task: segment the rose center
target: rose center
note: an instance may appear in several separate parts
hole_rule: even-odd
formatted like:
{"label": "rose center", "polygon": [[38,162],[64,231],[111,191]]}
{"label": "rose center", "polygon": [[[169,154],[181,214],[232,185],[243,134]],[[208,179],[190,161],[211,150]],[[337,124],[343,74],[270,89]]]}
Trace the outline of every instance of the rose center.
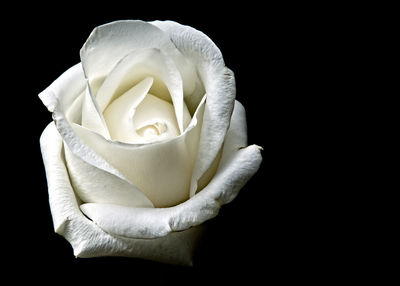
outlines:
{"label": "rose center", "polygon": [[168,129],[166,124],[161,122],[156,122],[156,123],[144,126],[140,128],[136,129],[136,133],[140,136],[145,137],[156,137],[161,135],[166,132],[167,132],[167,128]]}

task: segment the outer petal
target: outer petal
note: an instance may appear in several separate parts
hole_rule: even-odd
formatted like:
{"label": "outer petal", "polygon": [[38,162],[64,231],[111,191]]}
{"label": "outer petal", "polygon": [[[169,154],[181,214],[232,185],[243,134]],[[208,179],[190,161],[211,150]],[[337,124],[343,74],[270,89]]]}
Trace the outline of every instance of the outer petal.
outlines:
{"label": "outer petal", "polygon": [[[156,21],[151,23],[167,33],[170,37],[172,41],[181,52],[194,63],[197,68],[200,78],[203,83],[207,96],[207,101],[204,115],[203,124],[198,155],[192,176],[191,189],[191,196],[193,196],[198,189],[198,181],[202,176],[211,166],[215,160],[221,148],[224,141],[225,135],[228,129],[236,93],[234,76],[232,72],[225,66],[221,52],[213,42],[203,33],[191,27],[182,25],[171,21]],[[192,102],[199,102],[200,98],[193,98],[187,98],[188,106]]]}
{"label": "outer petal", "polygon": [[122,180],[114,175],[104,171],[89,164],[74,155],[66,145],[65,147],[65,159],[72,186],[75,191],[79,196],[80,199],[86,202],[107,203],[112,203],[125,206],[144,207],[153,207],[152,202],[141,192],[134,186],[124,180]]}
{"label": "outer petal", "polygon": [[246,131],[245,114],[243,106],[236,101],[235,108],[232,118],[230,128],[227,135],[218,169],[214,177],[208,185],[200,192],[185,202],[173,207],[153,209],[152,210],[135,208],[129,208],[113,205],[89,204],[83,204],[81,207],[82,211],[104,230],[115,235],[140,237],[147,238],[154,238],[166,235],[167,233],[175,231],[182,231],[194,226],[199,225],[205,221],[217,215],[221,206],[229,202],[236,197],[239,191],[258,169],[262,159],[260,152],[260,147],[253,145],[246,147],[247,141]]}
{"label": "outer petal", "polygon": [[111,204],[91,203],[81,204],[81,210],[90,218],[104,230],[109,233],[115,234],[119,236],[126,237],[153,238],[165,236],[172,231],[168,222],[168,209],[158,208],[148,208],[146,209],[122,206]]}
{"label": "outer petal", "polygon": [[150,240],[144,239],[120,237],[107,233],[90,220],[85,217],[79,209],[79,205],[69,181],[68,173],[65,167],[65,163],[62,156],[63,140],[52,122],[50,123],[43,133],[40,140],[42,153],[47,176],[50,205],[54,223],[55,231],[66,238],[71,243],[76,257],[117,256],[122,256],[135,257],[169,263],[188,265],[192,264],[193,252],[202,229],[200,228],[192,228],[182,232],[174,232],[160,238]]}
{"label": "outer petal", "polygon": [[160,49],[169,56],[173,58],[183,78],[183,88],[185,93],[191,93],[194,89],[197,76],[194,67],[183,57],[170,40],[168,35],[153,25],[142,21],[124,20],[126,21],[117,21],[100,26],[93,30],[85,44],[81,50],[81,58],[85,74],[95,95],[98,89],[105,78],[120,59],[129,53],[136,50],[142,49],[153,48]]}
{"label": "outer petal", "polygon": [[84,144],[80,138],[76,134],[72,128],[70,123],[66,118],[77,120],[81,119],[76,115],[79,110],[76,105],[82,101],[85,95],[86,81],[83,73],[81,64],[77,64],[65,72],[58,78],[47,88],[42,92],[39,96],[48,109],[53,113],[53,118],[60,134],[72,153],[83,161],[92,166],[101,170],[109,173],[130,184],[134,187],[131,182],[124,177],[121,172],[111,165],[105,160],[90,148]]}
{"label": "outer petal", "polygon": [[65,72],[56,80],[42,92],[38,95],[44,104],[50,112],[53,112],[58,104],[62,109],[66,109],[71,106],[78,96],[80,96],[84,91],[86,87],[86,81],[83,72],[81,63],[75,65],[69,69]]}

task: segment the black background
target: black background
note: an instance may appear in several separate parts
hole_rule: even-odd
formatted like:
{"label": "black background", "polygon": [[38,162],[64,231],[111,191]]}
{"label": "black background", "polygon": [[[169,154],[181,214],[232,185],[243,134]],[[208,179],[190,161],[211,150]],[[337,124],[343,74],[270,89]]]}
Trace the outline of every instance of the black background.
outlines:
{"label": "black background", "polygon": [[[194,5],[187,3],[179,8],[168,6],[155,8],[155,4],[149,3],[148,7],[124,6],[118,8],[84,9],[79,6],[62,6],[42,8],[32,7],[32,11],[8,24],[4,32],[9,44],[12,77],[3,84],[11,85],[13,120],[8,120],[9,131],[6,140],[9,149],[18,148],[9,161],[12,190],[6,199],[15,207],[5,210],[5,235],[10,241],[5,248],[8,269],[18,269],[20,274],[12,275],[15,280],[28,278],[40,281],[76,281],[80,280],[138,284],[144,282],[151,285],[184,285],[223,284],[240,282],[252,285],[264,282],[311,281],[331,267],[325,264],[326,248],[322,247],[319,252],[315,248],[321,235],[310,235],[307,206],[301,207],[301,202],[307,201],[307,195],[298,189],[302,179],[296,170],[302,167],[296,157],[304,135],[293,112],[300,98],[292,91],[302,83],[288,76],[298,71],[299,49],[305,36],[296,26],[296,21],[289,21],[285,11],[274,7],[253,5],[216,8],[208,4]],[[222,207],[219,215],[208,222],[209,230],[195,257],[195,265],[191,268],[169,265],[132,258],[102,258],[82,259],[74,257],[71,246],[64,238],[54,233],[48,200],[46,179],[38,140],[42,131],[51,120],[51,115],[36,96],[68,68],[79,62],[79,50],[92,30],[99,25],[120,19],[172,20],[191,26],[207,34],[222,51],[226,65],[236,74],[237,98],[246,108],[249,144],[257,144],[264,148],[261,168],[242,190],[233,202]]]}

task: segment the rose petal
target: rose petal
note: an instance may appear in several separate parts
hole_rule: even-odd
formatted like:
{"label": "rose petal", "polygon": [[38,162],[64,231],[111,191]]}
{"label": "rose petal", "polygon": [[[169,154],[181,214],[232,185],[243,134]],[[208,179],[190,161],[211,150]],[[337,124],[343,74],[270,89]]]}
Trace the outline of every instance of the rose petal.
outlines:
{"label": "rose petal", "polygon": [[66,238],[71,243],[76,257],[119,256],[134,257],[152,260],[166,263],[170,263],[186,265],[192,265],[193,253],[202,230],[201,228],[192,228],[182,232],[172,233],[166,236],[156,239],[144,239],[126,238],[114,236],[107,233],[90,220],[85,217],[80,210],[73,190],[70,184],[68,175],[62,155],[63,141],[54,124],[50,123],[43,132],[40,141],[48,184],[49,199],[55,231]]}
{"label": "rose petal", "polygon": [[[194,29],[180,24],[172,21],[154,21],[150,23],[167,33],[171,40],[174,44],[189,62],[197,69],[196,65],[201,61],[202,56],[201,52],[196,51],[197,47],[192,45],[200,42],[196,38],[200,38],[191,32],[196,33],[202,33]],[[198,105],[203,97],[205,93],[204,87],[202,82],[199,77],[196,77],[195,89],[191,93],[185,92],[185,101],[187,105],[190,112],[194,113]],[[215,45],[210,41],[206,35],[203,34],[204,38],[209,40],[211,43],[205,43],[204,48],[205,50],[210,49],[211,54],[217,54],[213,50]],[[219,52],[218,57],[222,57]]]}
{"label": "rose petal", "polygon": [[[56,125],[58,131],[73,154],[87,163],[112,174],[130,183],[121,173],[90,148],[83,143],[81,139],[77,136],[72,128],[70,123],[67,119],[67,115],[75,120],[79,119],[76,113],[79,108],[75,107],[77,103],[84,94],[87,82],[84,77],[81,64],[77,64],[66,71],[47,88],[38,95],[45,105],[53,114],[53,119]],[[72,106],[77,109],[71,110]],[[74,120],[72,124],[76,124]]]}
{"label": "rose petal", "polygon": [[107,126],[101,113],[96,105],[96,102],[93,97],[90,91],[89,87],[87,87],[85,93],[83,101],[82,112],[82,118],[81,125],[96,132],[108,139],[110,139],[110,135]]}
{"label": "rose petal", "polygon": [[96,94],[98,89],[105,78],[119,61],[129,53],[142,49],[154,48],[159,49],[169,57],[172,57],[182,76],[183,80],[183,88],[184,92],[189,94],[193,92],[196,83],[197,77],[195,69],[192,64],[185,59],[170,40],[168,35],[153,25],[142,21],[124,20],[126,21],[118,21],[106,24],[95,28],[84,45],[81,50],[81,59],[86,76],[89,80],[92,91]]}
{"label": "rose petal", "polygon": [[[150,143],[165,140],[172,139],[180,135],[176,120],[173,105],[151,94],[147,94],[143,101],[136,110],[133,119],[135,130],[135,134],[140,138],[142,143]],[[139,142],[131,142],[134,143],[141,143]]]}
{"label": "rose petal", "polygon": [[70,107],[66,108],[65,116],[68,121],[69,122],[79,124],[81,124],[82,120],[82,109],[83,103],[85,96],[86,91],[84,91],[78,96],[77,96],[73,102]]}
{"label": "rose petal", "polygon": [[[107,108],[116,100],[131,101],[130,106],[132,108],[136,108],[144,98],[149,91],[152,86],[154,82],[154,78],[150,76],[147,76],[139,81],[131,82],[132,87],[126,91],[118,97],[114,98],[113,95],[116,92],[107,88],[108,82],[112,81],[113,77],[112,73],[107,79],[100,89],[97,95],[97,100],[103,114],[105,113]],[[113,88],[117,89],[121,83],[119,77],[118,82],[113,83]],[[123,77],[123,74],[118,76]]]}
{"label": "rose petal", "polygon": [[56,80],[49,86],[43,91],[39,95],[39,97],[50,112],[53,112],[56,106],[58,105],[62,108],[66,108],[72,105],[76,98],[84,92],[86,85],[86,81],[83,72],[81,63],[75,65],[66,71]]}
{"label": "rose petal", "polygon": [[94,152],[101,154],[110,164],[116,168],[131,182],[152,201],[155,207],[164,207],[178,204],[189,198],[189,189],[191,174],[197,152],[201,127],[205,98],[204,98],[194,116],[192,121],[189,126],[183,134],[170,140],[142,145],[126,144],[119,142],[111,142],[94,132],[76,124],[72,125],[75,132]]}
{"label": "rose petal", "polygon": [[126,181],[121,179],[114,175],[89,164],[77,157],[65,145],[65,159],[72,186],[74,190],[82,201],[86,202],[107,203],[111,203],[119,205],[135,207],[148,207],[152,209],[153,205],[149,199],[133,185]]}
{"label": "rose petal", "polygon": [[[200,78],[203,83],[207,96],[207,101],[204,116],[198,155],[192,176],[191,189],[191,197],[198,191],[198,181],[203,175],[212,165],[216,158],[221,148],[224,141],[225,135],[228,129],[235,98],[235,82],[233,72],[226,68],[221,52],[215,44],[203,33],[189,26],[184,26],[172,21],[156,21],[151,23],[164,31],[165,31],[182,54],[191,60],[197,68]],[[193,101],[200,101],[196,97]]]}
{"label": "rose petal", "polygon": [[181,231],[200,224],[209,219],[217,215],[221,206],[231,201],[237,195],[239,191],[258,169],[262,159],[259,146],[253,145],[245,147],[247,142],[245,114],[243,106],[236,101],[235,108],[232,116],[231,125],[227,135],[223,150],[220,164],[215,175],[209,184],[200,192],[185,202],[173,207],[168,208],[148,209],[130,208],[113,205],[95,204],[85,204],[81,206],[82,211],[98,225],[107,232],[117,235],[129,237],[155,238],[165,235],[170,232]]}
{"label": "rose petal", "polygon": [[172,230],[176,231],[180,231],[199,224],[217,215],[220,207],[229,202],[236,197],[240,190],[255,173],[258,169],[262,160],[260,153],[260,146],[252,145],[241,149],[225,158],[230,163],[225,165],[221,165],[210,183],[200,192],[183,204],[179,205],[179,208],[171,218],[169,223]]}
{"label": "rose petal", "polygon": [[153,83],[153,77],[147,77],[134,86],[112,102],[104,111],[103,114],[111,136],[112,140],[116,140],[128,143],[134,143],[139,140],[133,121],[133,117],[138,106],[143,101],[147,94]]}
{"label": "rose petal", "polygon": [[98,91],[96,96],[101,112],[104,112],[105,108],[114,100],[130,88],[149,76],[153,78],[154,82],[150,92],[164,100],[173,102],[174,107],[179,129],[182,133],[189,121],[184,122],[184,108],[182,82],[181,75],[173,60],[167,57],[158,49],[143,49],[141,50],[135,50],[125,56],[115,65],[114,69],[110,72]]}
{"label": "rose petal", "polygon": [[110,204],[92,203],[87,203],[80,206],[83,213],[90,218],[105,231],[111,234],[115,234],[119,236],[131,238],[133,237],[140,238],[155,238],[164,236],[171,232],[168,222],[168,209],[158,208],[153,208],[143,209]]}
{"label": "rose petal", "polygon": [[[49,191],[49,199],[53,214],[53,222],[55,231],[59,233],[63,231],[63,227],[66,221],[68,216],[71,216],[79,210],[76,198],[70,184],[64,160],[62,158],[62,154],[63,142],[53,122],[46,127],[41,136],[40,141],[41,150],[43,158]],[[55,192],[52,190],[60,190],[59,192]]]}

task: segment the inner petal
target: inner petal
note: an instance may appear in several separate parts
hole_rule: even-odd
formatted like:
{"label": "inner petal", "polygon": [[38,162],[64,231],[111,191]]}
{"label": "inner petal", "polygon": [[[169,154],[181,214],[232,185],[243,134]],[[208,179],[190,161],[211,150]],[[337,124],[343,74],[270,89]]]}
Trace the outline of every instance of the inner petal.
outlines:
{"label": "inner petal", "polygon": [[98,108],[96,105],[97,103],[91,94],[88,86],[86,90],[83,101],[82,109],[81,122],[82,126],[92,130],[100,134],[109,140],[110,137],[109,132],[103,118],[99,112]]}
{"label": "inner petal", "polygon": [[139,83],[109,104],[103,114],[105,120],[112,140],[128,143],[139,144],[144,144],[172,138],[179,136],[179,129],[176,118],[174,108],[172,104],[153,95],[148,93],[152,85],[153,81],[152,77],[147,77]]}
{"label": "inner petal", "polygon": [[196,111],[188,127],[183,134],[159,144],[160,143],[145,144],[141,146],[110,141],[101,136],[97,133],[92,131],[77,124],[71,124],[75,132],[91,149],[97,153],[101,153],[105,160],[112,166],[118,170],[135,186],[149,198],[155,207],[167,207],[175,205],[188,199],[189,193],[191,176],[198,149],[200,134],[202,128],[203,116],[205,108],[205,96]]}
{"label": "inner petal", "polygon": [[157,97],[151,94],[147,94],[147,95],[135,111],[133,118],[133,124],[136,129],[136,134],[142,137],[142,140],[146,142],[146,143],[163,140],[179,136],[179,128],[176,120],[174,108],[172,104]]}
{"label": "inner petal", "polygon": [[159,136],[164,134],[168,129],[166,124],[161,122],[156,122],[156,123],[142,127],[137,129],[136,132],[139,136],[146,137],[154,137]]}
{"label": "inner petal", "polygon": [[174,111],[180,133],[182,133],[189,123],[185,115],[188,111],[183,98],[182,78],[173,60],[167,57],[159,49],[145,49],[135,51],[127,55],[119,61],[107,77],[98,91],[96,98],[98,102],[100,110],[104,111],[108,104],[117,98],[133,85],[137,84],[141,80],[147,76],[153,77],[154,81],[151,91],[154,95],[162,99],[173,103]]}

